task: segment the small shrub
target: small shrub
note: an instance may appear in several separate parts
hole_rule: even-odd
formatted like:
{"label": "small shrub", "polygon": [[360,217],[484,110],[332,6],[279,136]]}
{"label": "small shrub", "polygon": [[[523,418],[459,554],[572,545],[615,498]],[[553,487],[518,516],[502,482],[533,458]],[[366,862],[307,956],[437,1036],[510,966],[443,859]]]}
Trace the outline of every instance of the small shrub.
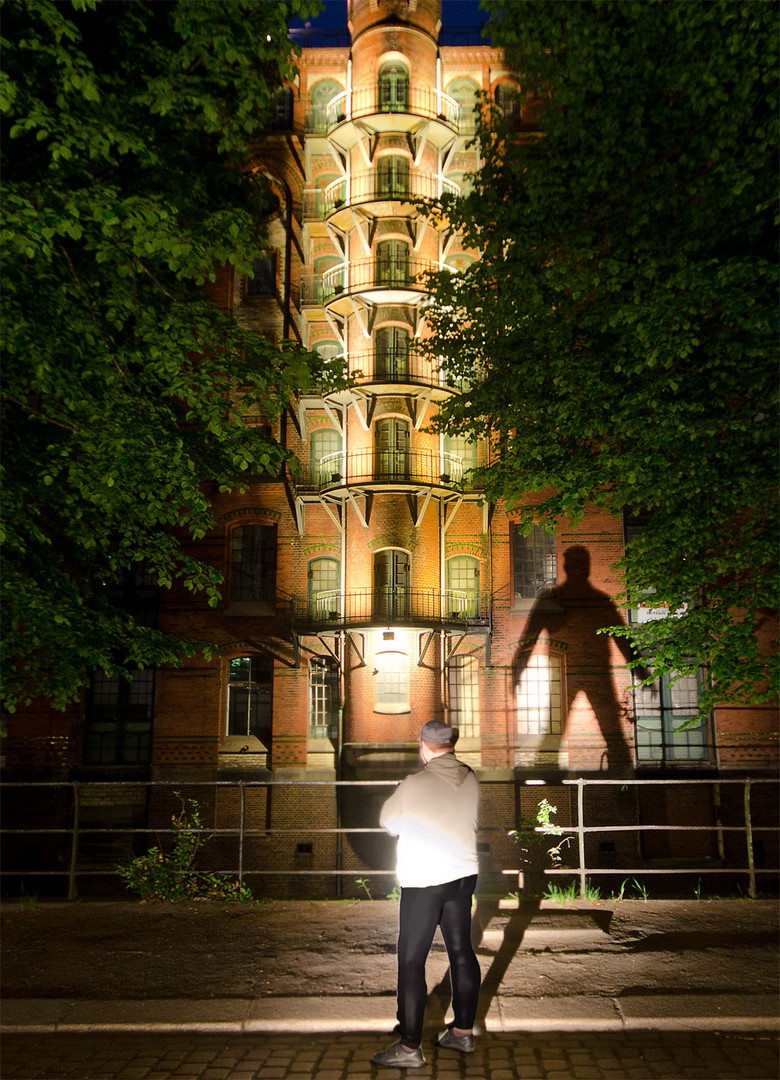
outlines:
{"label": "small shrub", "polygon": [[182,806],[180,812],[172,817],[173,839],[170,852],[164,852],[160,846],[153,846],[144,854],[117,868],[127,888],[145,899],[176,901],[198,899],[252,901],[252,892],[229,875],[194,871],[195,858],[199,850],[211,838],[204,833],[198,801],[190,800],[189,804],[176,792]]}

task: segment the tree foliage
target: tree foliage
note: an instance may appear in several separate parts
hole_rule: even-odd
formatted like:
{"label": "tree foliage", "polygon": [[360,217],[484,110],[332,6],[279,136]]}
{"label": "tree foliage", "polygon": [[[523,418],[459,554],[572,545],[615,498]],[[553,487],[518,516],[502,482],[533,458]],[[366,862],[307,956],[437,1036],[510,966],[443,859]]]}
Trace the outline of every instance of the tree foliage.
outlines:
{"label": "tree foliage", "polygon": [[653,662],[656,674],[708,667],[714,689],[702,701],[768,701],[777,691],[776,665],[757,635],[777,608],[777,71],[778,18],[776,6],[759,1],[671,4],[654,0],[595,0],[566,4],[517,0],[490,0],[492,41],[505,46],[522,81],[521,94],[541,100],[540,134],[517,132],[488,105],[480,134],[484,163],[467,198],[445,198],[437,209],[481,256],[462,276],[438,275],[431,347],[453,373],[471,380],[472,390],[447,404],[439,422],[449,430],[491,440],[498,453],[481,475],[489,496],[519,507],[525,522],[578,518],[594,504],[647,519],[624,559],[630,607],[645,601],[676,614],[625,631]]}
{"label": "tree foliage", "polygon": [[227,407],[238,386],[246,406],[259,403],[270,420],[312,376],[312,357],[286,342],[280,350],[220,312],[206,294],[216,264],[232,264],[246,274],[263,243],[263,222],[273,204],[249,167],[263,132],[270,129],[274,95],[294,68],[286,26],[291,15],[312,10],[310,0],[209,0],[135,0],[131,4],[93,1],[7,0],[2,4],[3,224],[3,574],[5,693],[9,708],[39,692],[60,706],[73,697],[95,667],[114,674],[175,658],[193,645],[169,638],[135,615],[121,601],[122,584],[139,564],[164,589],[177,581],[217,602],[221,575],[187,555],[181,540],[202,537],[212,521],[205,484],[230,489],[251,473],[279,469],[284,450]]}

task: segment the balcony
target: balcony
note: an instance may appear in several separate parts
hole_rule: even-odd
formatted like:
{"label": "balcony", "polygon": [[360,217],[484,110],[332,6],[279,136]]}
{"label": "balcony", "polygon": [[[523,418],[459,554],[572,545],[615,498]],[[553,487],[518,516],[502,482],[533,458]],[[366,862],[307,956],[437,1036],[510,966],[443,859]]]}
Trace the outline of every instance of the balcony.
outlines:
{"label": "balcony", "polygon": [[337,590],[321,593],[315,598],[308,601],[297,599],[293,608],[293,629],[300,633],[314,633],[330,630],[338,631],[362,627],[413,626],[424,628],[458,629],[490,626],[490,597],[454,590],[420,589],[396,586],[383,586],[343,592]]}
{"label": "balcony", "polygon": [[390,384],[396,391],[405,386],[414,387],[424,386],[438,388],[444,392],[442,396],[462,391],[467,385],[463,379],[450,376],[442,367],[437,365],[429,358],[412,349],[405,350],[376,349],[358,353],[351,353],[348,359],[349,369],[348,376],[351,383],[358,386],[373,384]]}
{"label": "balcony", "polygon": [[[315,200],[312,209],[321,213],[323,219],[334,219],[334,223],[340,225],[340,216],[346,216],[353,207],[370,205],[376,203],[409,203],[430,202],[445,194],[458,195],[460,191],[458,184],[439,174],[414,169],[407,173],[386,175],[379,170],[366,171],[332,181],[325,189],[317,206]],[[391,213],[397,213],[396,208],[391,208]]]}
{"label": "balcony", "polygon": [[464,471],[463,460],[460,456],[446,452],[428,451],[377,450],[369,447],[344,453],[340,450],[324,456],[310,466],[308,477],[295,481],[298,493],[314,492],[336,494],[354,486],[405,490],[423,487],[436,487],[459,490],[469,487],[469,470]]}
{"label": "balcony", "polygon": [[303,306],[338,306],[340,302],[354,296],[373,303],[418,305],[428,294],[425,279],[427,275],[438,271],[440,267],[436,261],[416,257],[396,258],[375,257],[341,264],[331,268],[321,275],[309,275],[301,279],[301,302]]}
{"label": "balcony", "polygon": [[[375,133],[403,132],[419,127],[421,121],[426,122],[428,140],[440,147],[451,141],[459,132],[460,104],[449,95],[429,86],[410,86],[398,91],[391,101],[380,101],[377,84],[352,88],[337,95],[325,106],[325,125],[328,136],[334,137],[346,147],[353,145],[368,127]],[[354,124],[360,119],[361,125]]]}

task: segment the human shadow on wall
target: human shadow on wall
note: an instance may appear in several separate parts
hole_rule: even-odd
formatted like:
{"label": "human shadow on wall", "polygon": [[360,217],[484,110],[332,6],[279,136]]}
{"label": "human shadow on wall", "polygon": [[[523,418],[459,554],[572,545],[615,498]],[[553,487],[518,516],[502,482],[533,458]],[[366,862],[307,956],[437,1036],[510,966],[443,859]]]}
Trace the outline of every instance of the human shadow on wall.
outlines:
{"label": "human shadow on wall", "polygon": [[616,692],[612,671],[611,644],[615,643],[627,662],[636,658],[626,639],[598,632],[607,628],[626,624],[609,595],[595,588],[590,581],[590,555],[585,547],[577,545],[565,549],[563,564],[565,578],[557,589],[553,602],[548,598],[541,598],[535,602],[513,664],[513,682],[516,691],[537,642],[543,636],[564,643],[566,650],[566,673],[561,738],[565,737],[573,703],[581,691],[586,695],[596,717],[605,745],[601,765],[617,775],[625,775],[632,770],[632,755],[621,723],[624,712]]}

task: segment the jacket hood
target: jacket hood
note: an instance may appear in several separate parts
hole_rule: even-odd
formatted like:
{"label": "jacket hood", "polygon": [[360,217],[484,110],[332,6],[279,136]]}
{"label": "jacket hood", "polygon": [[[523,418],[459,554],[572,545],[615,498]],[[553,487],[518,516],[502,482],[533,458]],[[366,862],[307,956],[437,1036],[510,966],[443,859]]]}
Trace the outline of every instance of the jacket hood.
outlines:
{"label": "jacket hood", "polygon": [[424,771],[439,778],[453,787],[457,788],[461,786],[472,771],[469,767],[459,760],[451,753],[446,753],[432,759],[426,766]]}

